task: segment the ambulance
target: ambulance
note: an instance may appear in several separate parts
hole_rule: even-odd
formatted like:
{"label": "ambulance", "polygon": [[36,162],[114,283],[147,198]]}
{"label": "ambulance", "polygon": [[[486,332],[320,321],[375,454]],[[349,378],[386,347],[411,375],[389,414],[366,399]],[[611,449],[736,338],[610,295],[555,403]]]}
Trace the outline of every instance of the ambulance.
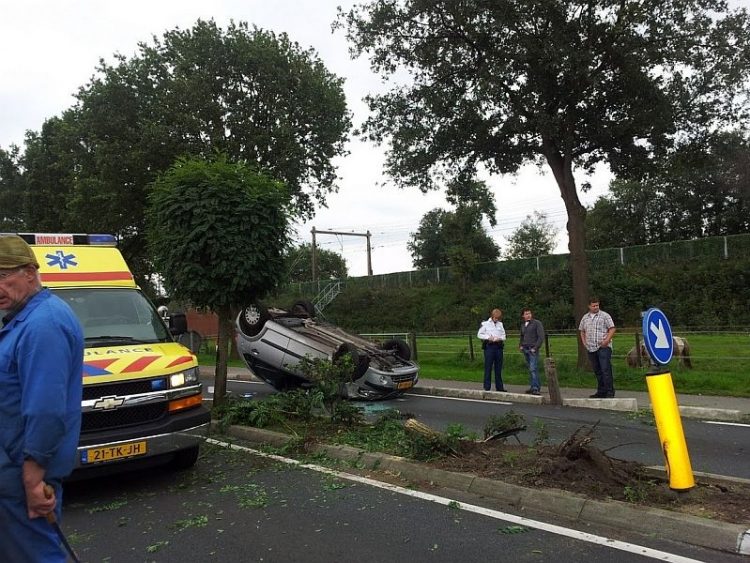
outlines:
{"label": "ambulance", "polygon": [[77,462],[74,478],[138,466],[169,463],[176,468],[188,468],[196,462],[202,437],[206,435],[211,416],[202,403],[202,386],[196,357],[186,348],[175,341],[173,337],[188,331],[184,315],[173,315],[168,326],[148,299],[140,290],[116,245],[115,236],[96,234],[18,234],[30,245],[38,259],[41,283],[68,304],[77,316],[83,328],[85,342],[83,374],[82,420]]}

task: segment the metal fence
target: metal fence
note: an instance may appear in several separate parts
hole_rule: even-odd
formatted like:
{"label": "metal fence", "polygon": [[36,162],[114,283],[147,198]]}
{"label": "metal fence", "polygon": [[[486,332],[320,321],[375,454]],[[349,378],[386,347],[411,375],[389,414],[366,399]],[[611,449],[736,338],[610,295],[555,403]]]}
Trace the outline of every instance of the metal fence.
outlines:
{"label": "metal fence", "polygon": [[[750,234],[743,234],[637,246],[586,251],[592,268],[600,268],[606,266],[628,265],[647,266],[658,263],[693,260],[728,260],[750,256]],[[349,287],[389,288],[421,286],[456,282],[456,277],[451,268],[447,267],[408,271],[361,277],[354,277],[338,280],[319,280],[315,282],[302,282],[293,284],[288,287],[302,295],[316,295],[332,282],[340,282]],[[553,271],[568,267],[568,254],[557,254],[526,259],[482,263],[477,266],[477,274],[484,276],[517,276],[534,271]]]}

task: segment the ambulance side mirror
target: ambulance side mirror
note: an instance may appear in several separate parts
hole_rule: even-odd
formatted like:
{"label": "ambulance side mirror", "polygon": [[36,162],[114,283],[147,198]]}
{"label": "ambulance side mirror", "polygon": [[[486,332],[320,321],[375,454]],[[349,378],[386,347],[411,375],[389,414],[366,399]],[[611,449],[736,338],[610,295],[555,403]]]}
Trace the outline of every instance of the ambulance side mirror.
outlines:
{"label": "ambulance side mirror", "polygon": [[187,319],[185,313],[174,313],[169,317],[169,321],[170,333],[173,335],[179,335],[184,334],[188,332]]}

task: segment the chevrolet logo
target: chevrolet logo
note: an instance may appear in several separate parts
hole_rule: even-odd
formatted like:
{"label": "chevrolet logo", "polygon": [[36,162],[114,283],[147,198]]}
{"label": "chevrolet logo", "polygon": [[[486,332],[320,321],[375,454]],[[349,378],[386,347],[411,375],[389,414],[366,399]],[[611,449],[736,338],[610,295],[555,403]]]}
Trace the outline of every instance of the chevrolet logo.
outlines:
{"label": "chevrolet logo", "polygon": [[126,399],[115,396],[110,396],[101,398],[94,403],[92,407],[93,409],[102,410],[110,410],[115,409],[119,407],[124,404],[125,400]]}

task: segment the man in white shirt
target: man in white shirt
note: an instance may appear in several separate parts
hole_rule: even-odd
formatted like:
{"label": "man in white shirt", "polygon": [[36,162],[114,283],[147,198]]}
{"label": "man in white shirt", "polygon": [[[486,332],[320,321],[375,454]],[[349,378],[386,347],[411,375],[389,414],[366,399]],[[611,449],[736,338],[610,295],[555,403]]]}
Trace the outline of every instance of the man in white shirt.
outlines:
{"label": "man in white shirt", "polygon": [[482,323],[478,332],[478,338],[482,340],[484,353],[484,390],[489,391],[491,388],[491,373],[494,365],[495,379],[495,390],[501,392],[505,392],[502,377],[504,343],[506,339],[506,334],[502,321],[501,323],[502,313],[498,307],[492,310],[490,318]]}

